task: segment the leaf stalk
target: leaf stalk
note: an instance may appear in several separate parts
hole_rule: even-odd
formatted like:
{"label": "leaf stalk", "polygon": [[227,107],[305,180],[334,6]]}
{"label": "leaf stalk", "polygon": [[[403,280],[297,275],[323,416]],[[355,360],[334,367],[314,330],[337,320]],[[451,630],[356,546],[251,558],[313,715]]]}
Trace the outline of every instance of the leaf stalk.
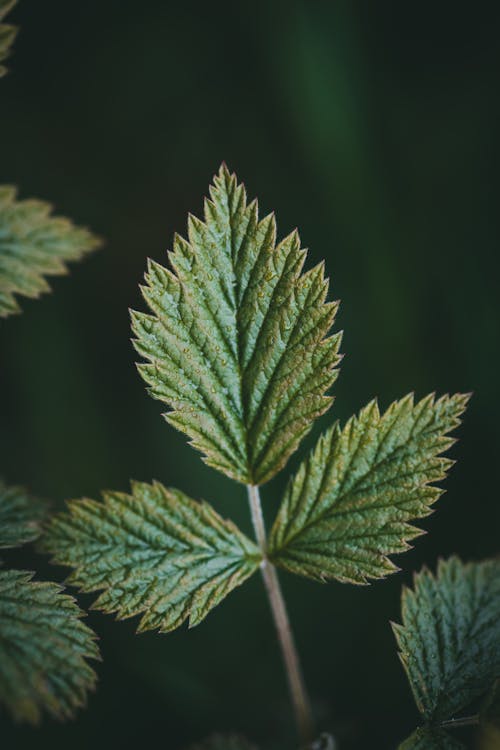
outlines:
{"label": "leaf stalk", "polygon": [[310,743],[314,737],[312,714],[293,633],[287,611],[276,568],[267,557],[267,539],[260,497],[259,486],[247,485],[248,494],[251,516],[257,542],[263,554],[263,559],[261,565],[261,571],[279,641],[281,649],[300,738],[304,744]]}

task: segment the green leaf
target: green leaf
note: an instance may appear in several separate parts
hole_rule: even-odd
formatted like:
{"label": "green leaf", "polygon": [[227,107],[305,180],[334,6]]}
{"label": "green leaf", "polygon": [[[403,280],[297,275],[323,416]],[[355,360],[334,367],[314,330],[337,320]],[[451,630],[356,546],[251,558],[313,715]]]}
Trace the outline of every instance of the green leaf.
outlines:
{"label": "green leaf", "polygon": [[66,262],[77,260],[100,245],[100,240],[85,229],[75,227],[68,219],[50,216],[52,209],[50,204],[37,200],[16,200],[16,189],[9,186],[0,186],[0,318],[21,311],[14,295],[19,294],[33,299],[50,290],[44,276],[59,275],[67,272]]}
{"label": "green leaf", "polygon": [[150,260],[143,294],[152,314],[131,312],[136,350],[149,362],[138,367],[153,396],[169,405],[168,422],[191,437],[191,443],[203,453],[206,462],[234,479],[247,484],[262,484],[278,473],[312,425],[313,420],[327,410],[333,400],[324,394],[336,380],[340,334],[327,338],[338,304],[325,302],[328,286],[322,263],[303,274],[306,251],[302,250],[296,230],[276,246],[276,224],[273,214],[259,221],[257,201],[248,204],[244,188],[223,164],[210,190],[211,200],[205,200],[205,221],[189,216],[187,241],[176,235],[173,252],[169,253],[170,271]]}
{"label": "green leaf", "polygon": [[44,710],[54,717],[64,719],[73,716],[76,710],[86,703],[87,692],[95,687],[96,675],[86,661],[87,658],[98,659],[99,653],[93,632],[79,620],[83,614],[71,597],[61,593],[61,587],[53,583],[31,581],[33,574],[25,571],[0,571],[0,701],[6,705],[16,720],[38,723]]}
{"label": "green leaf", "polygon": [[214,735],[214,736],[200,743],[191,746],[188,750],[257,750],[256,746],[250,743],[244,738],[237,735]]}
{"label": "green leaf", "polygon": [[320,438],[315,448],[290,481],[270,536],[269,553],[273,562],[290,571],[321,581],[332,579],[360,584],[371,578],[381,578],[397,569],[387,555],[405,551],[409,546],[408,541],[423,533],[408,522],[428,515],[442,491],[429,484],[444,478],[452,462],[438,456],[455,442],[445,435],[458,425],[469,396],[458,395],[436,399],[430,395],[415,405],[411,395],[392,404],[382,416],[375,401],[370,402],[357,417],[352,417],[343,429],[337,423]]}
{"label": "green leaf", "polygon": [[54,517],[42,541],[44,549],[54,555],[55,562],[76,568],[68,581],[87,592],[104,590],[93,606],[108,613],[116,612],[120,619],[143,613],[138,630],[158,628],[163,632],[175,629],[189,617],[190,626],[196,625],[233,589],[244,582],[260,565],[260,553],[256,545],[243,535],[232,522],[222,519],[207,503],[194,501],[178,490],[168,489],[156,482],[152,484],[132,483],[132,495],[115,492],[104,492],[104,503],[86,499],[69,503],[69,512]]}
{"label": "green leaf", "polygon": [[402,625],[393,625],[403,665],[406,671],[418,709],[428,721],[437,722],[453,717],[488,690],[500,673],[500,560],[494,560],[478,563],[464,564],[455,556],[446,561],[439,561],[436,578],[425,568],[414,578],[414,590],[404,589],[402,597]]}
{"label": "green leaf", "polygon": [[419,728],[405,741],[399,745],[399,750],[465,750],[464,744],[457,740],[448,733],[435,728],[423,727],[425,728]]}
{"label": "green leaf", "polygon": [[35,539],[39,536],[41,529],[41,524],[46,514],[47,507],[45,503],[28,495],[24,489],[19,487],[7,487],[0,479],[0,548],[5,548],[18,546]]}
{"label": "green leaf", "polygon": [[[9,24],[0,23],[0,78],[7,73],[7,68],[1,64],[3,61],[9,57],[11,46],[16,36],[18,31],[16,27]],[[0,0],[0,22],[4,19],[7,14],[17,4],[17,0]]]}

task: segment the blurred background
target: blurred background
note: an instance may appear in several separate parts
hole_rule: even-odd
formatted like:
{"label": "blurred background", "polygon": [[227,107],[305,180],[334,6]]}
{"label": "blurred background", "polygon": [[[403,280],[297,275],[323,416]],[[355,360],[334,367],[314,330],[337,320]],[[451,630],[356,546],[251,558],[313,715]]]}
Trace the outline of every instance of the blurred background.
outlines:
{"label": "blurred background", "polygon": [[[499,451],[498,237],[499,7],[494,5],[337,2],[167,3],[161,0],[89,0],[85,2],[21,0],[10,19],[21,26],[8,77],[0,83],[1,182],[19,184],[22,197],[39,197],[53,202],[59,212],[103,235],[105,247],[53,283],[54,293],[38,301],[21,300],[24,313],[0,324],[1,471],[10,483],[22,483],[59,507],[66,497],[97,496],[101,487],[127,490],[129,479],[158,479],[206,500],[250,531],[244,490],[205,466],[185,440],[161,419],[162,405],[150,399],[136,371],[127,307],[143,307],[138,290],[148,255],[163,263],[175,230],[184,233],[188,210],[199,214],[211,177],[223,159],[245,180],[250,196],[259,195],[262,213],[275,209],[282,236],[298,225],[312,264],[326,257],[332,296],[342,300],[337,327],[344,329],[343,362],[333,409],[315,428],[300,455],[335,416],[344,420],[377,394],[383,407],[408,392],[475,391],[453,455],[457,460],[436,513],[421,524],[430,534],[417,540],[413,551],[397,558],[404,571],[372,586],[319,585],[283,574],[282,579],[320,729],[333,730],[342,749],[391,749],[412,729],[418,720],[388,622],[399,618],[400,588],[424,562],[433,567],[438,556],[457,552],[468,560],[498,553],[500,510],[495,474]],[[194,630],[135,636],[135,624],[92,613],[88,620],[100,636],[103,656],[98,691],[73,723],[62,725],[46,720],[39,729],[13,726],[6,715],[0,715],[2,745],[11,748],[134,748],[156,736],[164,748],[175,750],[216,730],[242,731],[263,748],[295,748],[294,728],[281,662],[261,582],[257,575]],[[65,574],[29,552],[5,554],[9,563],[38,568],[41,577],[63,579]],[[297,465],[297,455],[284,473],[264,488],[266,517],[273,519],[287,474]]]}

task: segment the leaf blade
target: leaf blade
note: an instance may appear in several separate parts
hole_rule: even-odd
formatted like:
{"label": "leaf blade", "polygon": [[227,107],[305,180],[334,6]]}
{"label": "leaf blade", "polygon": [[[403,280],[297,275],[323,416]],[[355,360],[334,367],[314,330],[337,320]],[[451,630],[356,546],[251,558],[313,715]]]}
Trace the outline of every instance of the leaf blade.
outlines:
{"label": "leaf blade", "polygon": [[452,462],[438,456],[454,442],[447,434],[458,426],[469,396],[459,395],[437,399],[430,395],[414,405],[412,394],[395,402],[381,416],[376,401],[370,402],[357,417],[351,418],[342,430],[337,422],[325,433],[289,483],[270,535],[270,557],[277,565],[319,581],[333,579],[362,584],[373,578],[383,577],[397,569],[388,556],[408,549],[409,541],[422,533],[409,522],[426,516],[442,492],[431,484],[443,478]]}
{"label": "leaf blade", "polygon": [[260,562],[260,551],[232,522],[223,519],[205,502],[196,502],[179,491],[166,488],[157,481],[151,485],[137,482],[132,484],[132,494],[105,492],[103,503],[92,500],[69,501],[69,511],[53,518],[42,542],[42,548],[53,555],[55,562],[75,568],[68,582],[87,592],[102,591],[93,607],[123,619],[140,614],[139,630],[157,629],[165,633],[178,627],[186,620],[194,627],[230,592],[254,573]]}
{"label": "leaf blade", "polygon": [[67,262],[78,260],[101,245],[101,241],[87,229],[77,227],[67,219],[51,216],[52,207],[47,203],[37,200],[18,200],[16,188],[8,186],[0,186],[0,317],[4,317],[21,311],[15,295],[36,298],[50,289],[45,276],[62,275],[67,273]]}
{"label": "leaf blade", "polygon": [[401,660],[407,674],[418,709],[428,721],[436,722],[450,718],[470,704],[490,688],[500,673],[500,560],[464,564],[455,556],[448,560],[439,562],[436,577],[426,567],[414,577],[414,589],[404,589],[402,596],[402,625],[393,625]]}
{"label": "leaf blade", "polygon": [[176,235],[173,250],[169,255],[170,270],[150,261],[142,292],[151,313],[131,312],[135,348],[147,362],[138,367],[153,396],[169,405],[168,422],[188,435],[192,445],[202,452],[205,462],[240,482],[261,485],[281,469],[311,426],[313,420],[329,408],[332,399],[325,395],[336,379],[340,336],[327,337],[336,313],[337,303],[326,302],[328,285],[322,264],[303,274],[305,254],[296,231],[276,245],[276,224],[273,214],[259,221],[257,202],[248,203],[245,190],[223,164],[210,189],[210,199],[206,199],[204,222],[190,215],[187,241]]}
{"label": "leaf blade", "polygon": [[77,709],[85,705],[88,692],[95,688],[96,676],[86,659],[100,659],[95,640],[95,634],[81,622],[82,612],[71,597],[61,593],[61,587],[53,583],[31,581],[33,573],[22,571],[10,571],[0,570],[0,702],[4,703],[16,720],[38,723],[44,710],[55,718],[64,719],[72,717]]}
{"label": "leaf blade", "polygon": [[[7,68],[2,64],[10,55],[11,51],[11,47],[17,35],[18,31],[17,27],[8,24],[0,23],[0,79],[7,73]],[[17,3],[17,0],[0,0],[0,22],[1,22]]]}
{"label": "leaf blade", "polygon": [[41,532],[41,525],[46,515],[47,507],[45,503],[28,495],[22,487],[9,487],[0,479],[0,548],[16,547],[36,539]]}

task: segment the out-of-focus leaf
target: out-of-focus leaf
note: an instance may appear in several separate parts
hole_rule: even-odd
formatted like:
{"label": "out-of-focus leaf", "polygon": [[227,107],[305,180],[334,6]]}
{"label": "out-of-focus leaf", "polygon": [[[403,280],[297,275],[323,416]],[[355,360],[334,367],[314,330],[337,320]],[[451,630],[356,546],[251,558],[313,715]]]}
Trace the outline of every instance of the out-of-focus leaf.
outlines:
{"label": "out-of-focus leaf", "polygon": [[99,246],[100,240],[86,229],[77,227],[68,219],[51,216],[52,207],[47,203],[37,200],[16,200],[16,188],[8,186],[0,186],[0,318],[21,311],[15,296],[19,294],[33,299],[50,290],[45,277],[67,273],[66,262],[78,260]]}
{"label": "out-of-focus leaf", "polygon": [[261,554],[257,546],[230,521],[222,519],[207,503],[194,501],[178,490],[168,489],[157,483],[132,483],[132,495],[116,492],[103,493],[104,503],[86,499],[69,502],[69,511],[55,516],[42,540],[42,548],[54,555],[55,562],[75,568],[68,581],[87,592],[104,590],[93,606],[108,613],[116,612],[121,619],[142,613],[139,630],[159,628],[162,633],[177,628],[188,618],[190,626],[198,624],[230,591],[244,582],[259,566]]}
{"label": "out-of-focus leaf", "polygon": [[447,434],[457,427],[469,396],[458,394],[436,400],[431,395],[415,404],[411,395],[394,403],[381,416],[376,401],[371,402],[342,429],[337,423],[320,438],[315,448],[289,483],[270,536],[269,553],[273,562],[290,571],[321,581],[331,579],[364,584],[369,578],[381,578],[397,569],[387,555],[408,550],[408,541],[423,533],[409,522],[427,516],[443,491],[431,484],[444,478],[453,461],[439,456],[455,442]]}
{"label": "out-of-focus leaf", "polygon": [[39,500],[28,495],[22,487],[8,487],[0,479],[0,548],[15,547],[33,540],[39,536],[41,529],[41,523],[46,514],[46,504]]}
{"label": "out-of-focus leaf", "polygon": [[400,657],[407,674],[419,710],[429,722],[438,722],[454,717],[476,699],[489,690],[500,673],[500,560],[494,560],[465,564],[455,557],[439,562],[436,577],[425,568],[414,578],[414,589],[404,589],[402,596],[402,625],[393,625],[400,652]]}
{"label": "out-of-focus leaf", "polygon": [[61,587],[53,583],[31,581],[32,573],[21,571],[10,571],[0,570],[0,702],[5,704],[16,720],[38,723],[44,710],[54,717],[64,719],[73,716],[76,710],[85,704],[88,691],[94,688],[96,676],[86,659],[99,659],[94,633],[81,622],[82,612],[71,597],[61,593]]}
{"label": "out-of-focus leaf", "polygon": [[338,305],[325,301],[328,289],[322,263],[303,274],[306,256],[296,230],[276,246],[276,224],[273,214],[259,221],[257,201],[248,204],[244,187],[222,166],[210,190],[211,200],[205,200],[205,222],[190,215],[187,241],[176,235],[173,250],[169,255],[171,271],[150,261],[143,294],[152,314],[131,312],[136,350],[149,362],[138,367],[153,396],[169,405],[168,421],[191,438],[191,443],[203,453],[205,462],[239,481],[255,485],[265,483],[281,469],[315,420],[329,408],[332,399],[325,395],[336,379],[340,335],[328,337]]}
{"label": "out-of-focus leaf", "polygon": [[15,26],[8,24],[1,23],[5,17],[16,4],[18,0],[0,0],[0,77],[4,76],[8,69],[1,63],[9,57],[11,46],[17,34],[18,30]]}

